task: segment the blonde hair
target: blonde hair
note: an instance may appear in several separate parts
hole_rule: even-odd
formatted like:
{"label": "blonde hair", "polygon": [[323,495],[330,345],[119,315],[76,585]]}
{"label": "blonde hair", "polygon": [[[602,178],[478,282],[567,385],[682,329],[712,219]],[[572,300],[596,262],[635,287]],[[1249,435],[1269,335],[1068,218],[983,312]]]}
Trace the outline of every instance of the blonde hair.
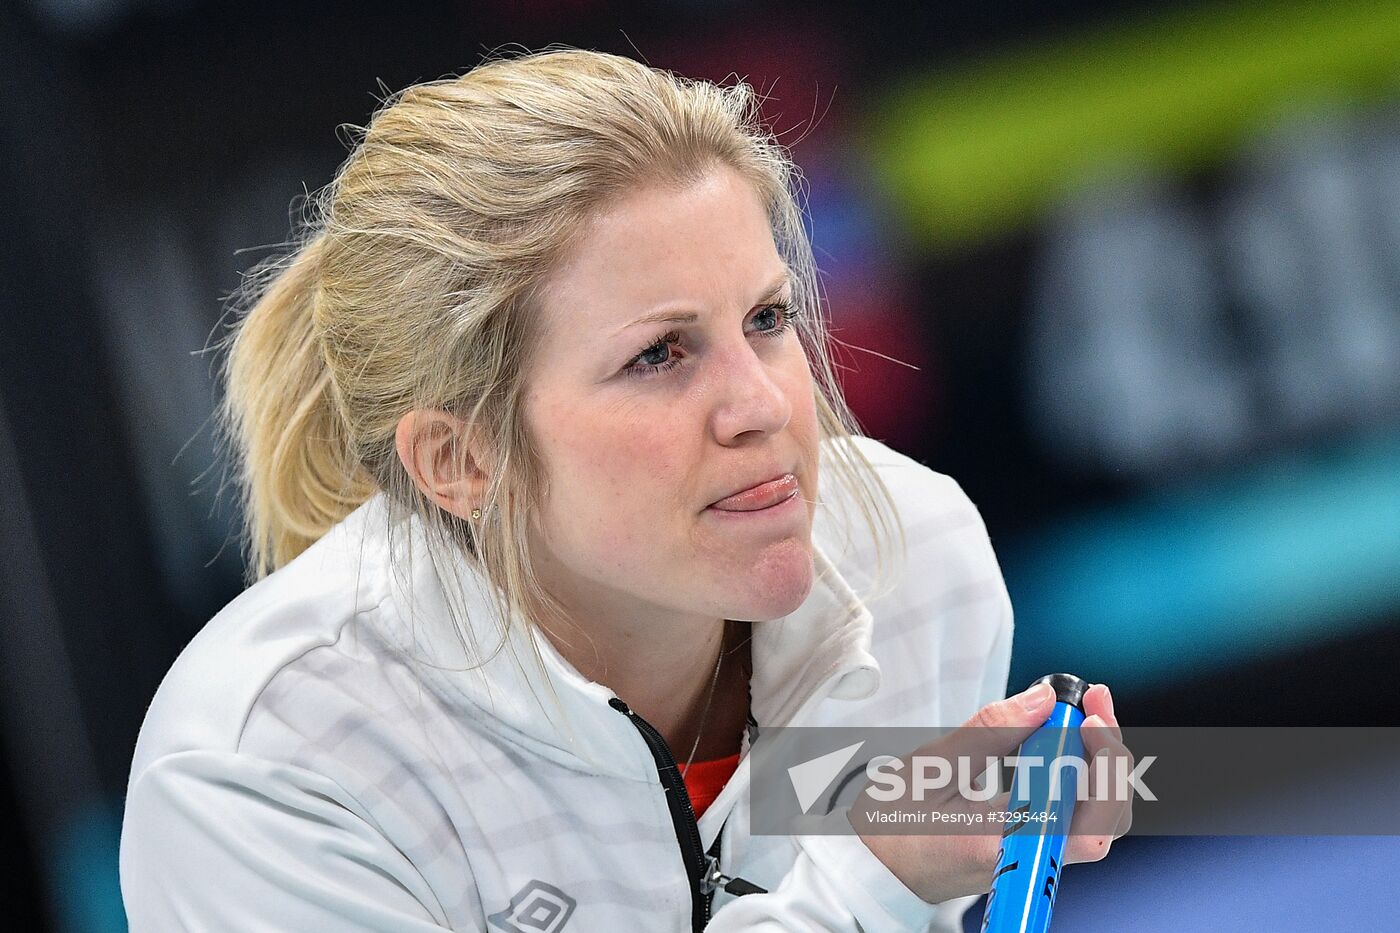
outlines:
{"label": "blonde hair", "polygon": [[[559,608],[534,577],[525,528],[543,474],[523,421],[521,404],[541,285],[585,222],[631,190],[647,184],[682,186],[726,165],[752,184],[767,208],[777,249],[791,272],[799,311],[820,309],[819,285],[797,198],[801,178],[782,145],[759,124],[757,96],[745,82],[727,86],[683,78],[624,57],[588,51],[553,48],[484,62],[463,75],[410,87],[385,101],[330,184],[313,198],[296,250],[255,270],[232,304],[237,317],[227,337],[220,425],[242,500],[250,584],[288,563],[380,489],[396,508],[416,511],[430,533],[434,564],[444,566],[464,551],[491,583],[503,625],[515,614],[536,625]],[[439,508],[420,492],[396,454],[396,424],[417,407],[450,410],[481,430],[496,457],[481,521],[469,524]],[[819,423],[838,481],[849,489],[874,540],[877,566],[885,565],[892,533],[904,534],[887,488],[851,438],[857,426],[837,387],[821,314],[802,313],[798,332],[813,372]]]}

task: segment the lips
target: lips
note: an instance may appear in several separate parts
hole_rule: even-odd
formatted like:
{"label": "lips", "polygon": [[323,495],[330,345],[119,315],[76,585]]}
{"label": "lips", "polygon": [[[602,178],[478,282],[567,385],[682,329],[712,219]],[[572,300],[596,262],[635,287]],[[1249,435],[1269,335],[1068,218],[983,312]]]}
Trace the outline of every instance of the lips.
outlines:
{"label": "lips", "polygon": [[717,510],[737,512],[754,511],[771,507],[790,498],[798,492],[798,483],[793,473],[786,473],[735,493],[714,503],[709,507]]}

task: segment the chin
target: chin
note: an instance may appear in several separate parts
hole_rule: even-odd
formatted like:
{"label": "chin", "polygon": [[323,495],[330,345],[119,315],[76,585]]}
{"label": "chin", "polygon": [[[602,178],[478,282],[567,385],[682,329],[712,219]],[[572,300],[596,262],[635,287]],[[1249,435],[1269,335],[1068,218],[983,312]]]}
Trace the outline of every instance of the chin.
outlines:
{"label": "chin", "polygon": [[814,582],[814,569],[810,548],[794,547],[765,555],[763,560],[750,568],[731,590],[732,609],[725,617],[741,621],[768,621],[788,615],[801,606],[809,594]]}

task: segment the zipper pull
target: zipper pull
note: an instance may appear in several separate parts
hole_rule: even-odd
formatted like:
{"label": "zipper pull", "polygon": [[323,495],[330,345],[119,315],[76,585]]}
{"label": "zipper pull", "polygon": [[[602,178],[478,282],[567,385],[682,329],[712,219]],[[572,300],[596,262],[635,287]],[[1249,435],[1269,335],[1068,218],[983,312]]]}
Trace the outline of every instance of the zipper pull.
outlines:
{"label": "zipper pull", "polygon": [[742,878],[727,876],[720,871],[718,857],[711,855],[706,855],[707,870],[701,882],[703,893],[708,895],[718,888],[737,896],[760,893],[769,893],[764,889]]}

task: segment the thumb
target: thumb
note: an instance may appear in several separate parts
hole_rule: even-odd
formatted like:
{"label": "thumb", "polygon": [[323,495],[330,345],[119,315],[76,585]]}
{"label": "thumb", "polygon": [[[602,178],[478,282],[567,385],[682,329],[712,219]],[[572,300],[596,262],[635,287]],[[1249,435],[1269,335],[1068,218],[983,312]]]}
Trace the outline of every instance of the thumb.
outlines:
{"label": "thumb", "polygon": [[1028,737],[1048,720],[1054,705],[1055,691],[1048,683],[1041,683],[1009,698],[988,704],[980,709],[963,725],[935,743],[943,755],[949,757],[967,756],[975,760],[990,757],[1000,757],[1013,751]]}

